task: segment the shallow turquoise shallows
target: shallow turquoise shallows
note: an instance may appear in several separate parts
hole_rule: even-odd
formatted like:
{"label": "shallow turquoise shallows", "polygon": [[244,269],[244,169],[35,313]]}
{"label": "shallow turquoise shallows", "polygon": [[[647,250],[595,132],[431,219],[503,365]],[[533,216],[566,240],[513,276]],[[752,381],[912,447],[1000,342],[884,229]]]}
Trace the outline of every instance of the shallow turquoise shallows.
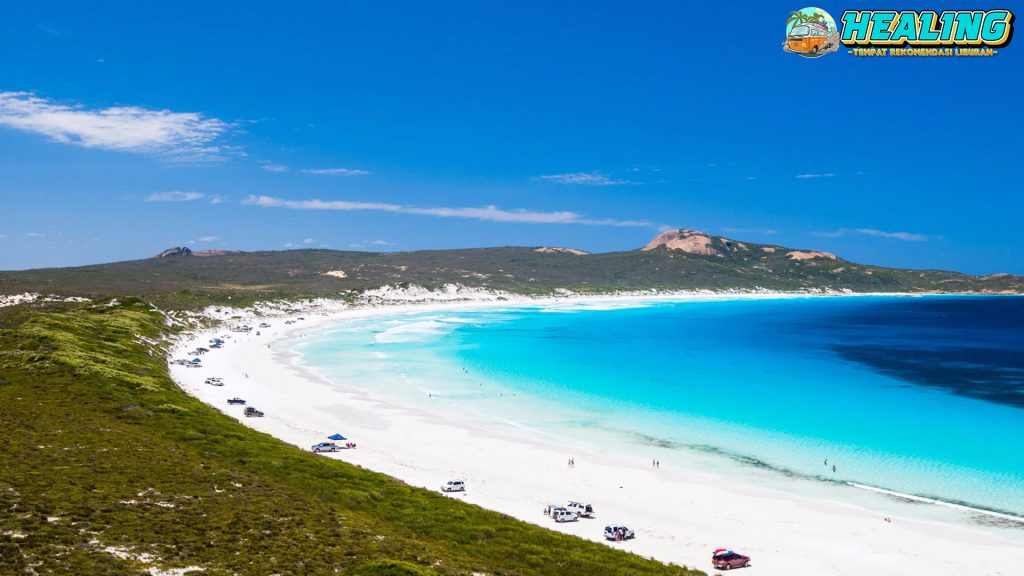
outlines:
{"label": "shallow turquoise shallows", "polygon": [[650,446],[653,451],[709,454],[737,466],[747,465],[825,481],[851,482],[1024,517],[1024,323],[1024,297],[853,297],[661,303],[606,309],[568,304],[450,312],[419,313],[348,321],[295,345],[306,363],[326,375],[395,400],[423,402],[476,419],[491,420],[553,437]]}

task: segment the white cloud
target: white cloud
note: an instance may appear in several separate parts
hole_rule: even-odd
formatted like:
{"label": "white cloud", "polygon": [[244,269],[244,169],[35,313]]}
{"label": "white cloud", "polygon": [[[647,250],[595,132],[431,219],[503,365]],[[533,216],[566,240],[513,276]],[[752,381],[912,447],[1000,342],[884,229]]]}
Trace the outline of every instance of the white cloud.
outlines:
{"label": "white cloud", "polygon": [[315,239],[311,238],[306,238],[303,240],[303,244],[311,244],[315,242]]}
{"label": "white cloud", "polygon": [[391,246],[395,245],[394,243],[382,240],[374,240],[370,242],[370,244],[380,246]]}
{"label": "white cloud", "polygon": [[25,234],[27,235],[25,236],[35,238],[45,237],[47,235],[43,233],[31,232],[29,232]]}
{"label": "white cloud", "polygon": [[224,202],[226,200],[224,200],[219,196],[215,196],[210,199],[210,204],[220,204]]}
{"label": "white cloud", "polygon": [[927,241],[929,237],[923,234],[904,232],[890,232],[873,229],[862,228],[854,230],[858,233],[871,236],[917,242],[922,241]]}
{"label": "white cloud", "polygon": [[26,92],[0,92],[0,125],[45,136],[55,141],[89,148],[163,154],[184,159],[209,160],[221,159],[231,148],[215,142],[230,127],[226,122],[197,113],[185,113],[125,106],[92,109],[58,103]]}
{"label": "white cloud", "polygon": [[300,210],[357,211],[374,211],[451,218],[460,218],[500,222],[551,224],[577,224],[615,226],[646,227],[655,228],[656,224],[646,221],[589,218],[571,211],[541,212],[522,209],[505,210],[492,205],[480,207],[420,207],[396,204],[338,200],[334,201],[325,201],[317,199],[303,200],[290,200],[268,196],[251,195],[244,200],[243,204]]}
{"label": "white cloud", "polygon": [[537,176],[537,179],[552,182],[566,184],[589,185],[602,186],[626,184],[633,184],[633,182],[614,179],[597,172],[576,172],[574,173],[569,173]]}
{"label": "white cloud", "polygon": [[800,179],[825,178],[837,176],[835,173],[805,173],[796,175],[795,178]]}
{"label": "white cloud", "polygon": [[367,175],[372,173],[368,171],[359,169],[339,168],[325,168],[323,169],[305,169],[301,172],[308,174],[336,176],[352,176]]}
{"label": "white cloud", "polygon": [[199,242],[211,242],[215,241],[220,240],[220,238],[216,236],[205,236],[198,239]]}
{"label": "white cloud", "polygon": [[204,197],[204,194],[191,191],[171,191],[167,192],[155,192],[151,194],[146,198],[146,202],[182,202],[198,200]]}
{"label": "white cloud", "polygon": [[288,166],[266,163],[262,165],[262,170],[278,173],[283,173],[290,171]]}
{"label": "white cloud", "polygon": [[892,232],[866,228],[851,229],[845,228],[841,228],[833,231],[815,232],[811,233],[816,236],[830,238],[836,238],[844,236],[848,234],[857,234],[883,238],[914,242],[919,242],[928,241],[930,237],[924,234],[905,232]]}

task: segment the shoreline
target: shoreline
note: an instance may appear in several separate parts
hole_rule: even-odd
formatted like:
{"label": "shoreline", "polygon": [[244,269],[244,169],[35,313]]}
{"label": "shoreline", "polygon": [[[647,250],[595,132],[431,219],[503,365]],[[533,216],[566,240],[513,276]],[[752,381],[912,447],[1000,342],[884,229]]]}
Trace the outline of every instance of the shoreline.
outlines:
{"label": "shoreline", "polygon": [[[819,571],[840,574],[939,574],[950,573],[1005,574],[1005,566],[1024,562],[1024,546],[998,531],[951,520],[945,512],[924,511],[914,497],[874,488],[849,485],[816,488],[812,479],[777,479],[778,473],[759,471],[740,479],[705,470],[682,467],[650,468],[651,449],[634,459],[573,442],[564,442],[525,430],[515,436],[465,421],[454,422],[444,412],[382,399],[332,376],[329,382],[301,363],[301,354],[290,348],[300,334],[352,319],[438,311],[548,305],[615,307],[631,302],[694,301],[845,296],[784,293],[688,294],[673,293],[584,297],[489,299],[420,303],[398,300],[382,305],[340,309],[309,308],[287,317],[259,318],[277,325],[304,315],[311,317],[264,336],[234,334],[224,349],[210,353],[199,370],[172,366],[171,374],[185,390],[244,423],[306,450],[329,434],[339,431],[358,443],[359,449],[326,454],[435,491],[442,482],[456,477],[468,481],[469,491],[453,496],[539,525],[598,541],[605,523],[623,522],[638,532],[635,541],[608,544],[660,560],[710,570],[710,551],[729,546],[753,557],[752,567],[763,574],[792,574]],[[540,513],[547,503],[571,499],[589,500],[597,509],[598,518],[558,525]],[[174,354],[205,343],[211,333],[228,333],[223,327],[185,334],[173,349]],[[224,404],[230,396],[241,396],[268,415],[264,418],[241,418],[241,408]],[[201,383],[207,376],[223,376],[226,385],[218,389]],[[848,296],[928,296],[919,294],[856,294]],[[574,457],[578,466],[569,469],[565,458]]]}

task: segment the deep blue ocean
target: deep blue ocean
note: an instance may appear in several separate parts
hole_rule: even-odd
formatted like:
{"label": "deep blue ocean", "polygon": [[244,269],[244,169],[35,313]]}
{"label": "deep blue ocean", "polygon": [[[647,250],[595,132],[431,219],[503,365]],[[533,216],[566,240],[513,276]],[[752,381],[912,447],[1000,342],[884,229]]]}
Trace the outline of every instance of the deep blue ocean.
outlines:
{"label": "deep blue ocean", "polygon": [[517,425],[580,438],[590,429],[662,450],[695,451],[790,476],[862,484],[1024,517],[1024,322],[1024,297],[854,297],[659,303],[611,309],[566,305],[409,314],[344,322],[299,347],[309,365],[344,374],[345,381],[384,394],[446,402],[449,408],[516,421]]}

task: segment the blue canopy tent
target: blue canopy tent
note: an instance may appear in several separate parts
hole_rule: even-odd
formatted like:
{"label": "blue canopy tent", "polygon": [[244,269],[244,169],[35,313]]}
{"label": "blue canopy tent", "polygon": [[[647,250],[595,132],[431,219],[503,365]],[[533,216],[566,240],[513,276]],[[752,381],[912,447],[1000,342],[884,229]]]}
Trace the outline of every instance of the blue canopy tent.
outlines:
{"label": "blue canopy tent", "polygon": [[340,441],[347,440],[347,438],[340,434],[336,433],[335,434],[328,436],[328,439],[336,441]]}

